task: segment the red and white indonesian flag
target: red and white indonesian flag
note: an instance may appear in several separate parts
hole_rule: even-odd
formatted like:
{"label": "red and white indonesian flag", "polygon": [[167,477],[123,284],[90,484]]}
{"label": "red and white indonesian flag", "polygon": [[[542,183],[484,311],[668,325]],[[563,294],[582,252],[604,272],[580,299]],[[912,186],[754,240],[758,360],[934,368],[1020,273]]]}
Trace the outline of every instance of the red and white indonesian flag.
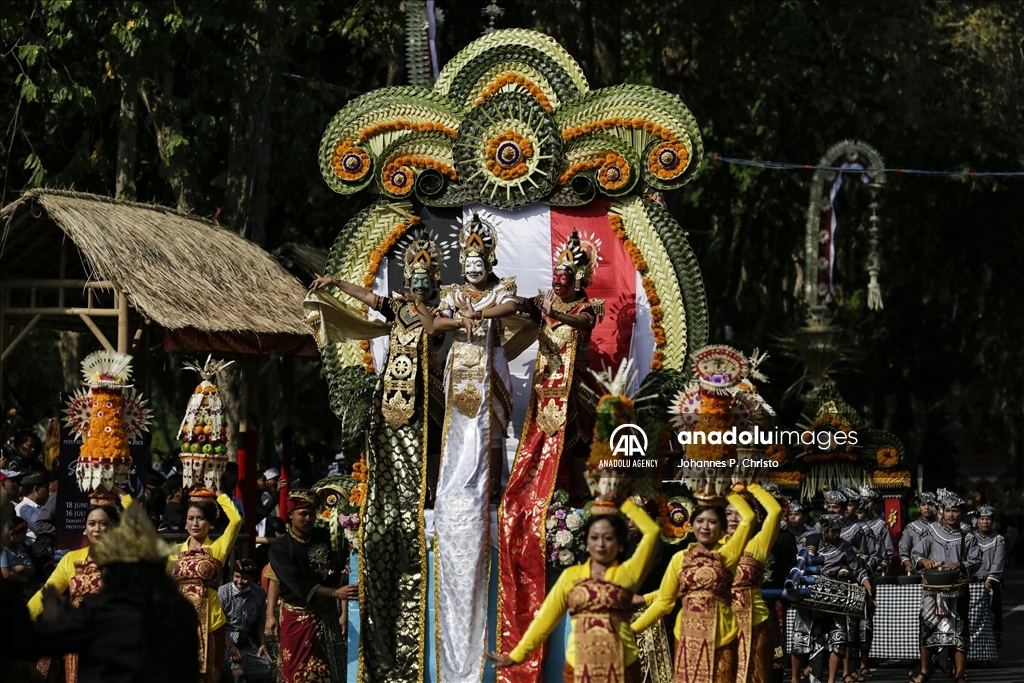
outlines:
{"label": "red and white indonesian flag", "polygon": [[[530,297],[550,290],[554,265],[574,229],[578,231],[583,242],[589,242],[597,248],[598,264],[586,293],[592,299],[604,299],[605,315],[592,334],[589,355],[591,367],[598,371],[617,367],[624,358],[632,357],[639,373],[638,382],[647,374],[655,346],[651,331],[652,317],[640,276],[622,243],[613,230],[608,215],[610,200],[596,200],[586,205],[577,207],[557,207],[537,204],[513,211],[505,211],[479,205],[470,205],[463,208],[462,221],[469,221],[475,212],[496,227],[498,233],[497,262],[494,271],[498,277],[515,276],[519,297]],[[510,363],[514,396],[513,435],[520,434],[530,394],[537,347],[536,343]],[[445,270],[445,284],[454,283],[453,272],[459,273],[457,246],[448,258]],[[388,293],[388,268],[382,268],[374,288],[379,294]],[[383,367],[384,346],[374,343],[375,366]],[[511,464],[518,441],[513,438],[506,440]],[[457,230],[438,236],[443,240],[454,240]],[[424,220],[432,232],[438,232],[435,221]],[[397,290],[401,282],[390,287]]]}

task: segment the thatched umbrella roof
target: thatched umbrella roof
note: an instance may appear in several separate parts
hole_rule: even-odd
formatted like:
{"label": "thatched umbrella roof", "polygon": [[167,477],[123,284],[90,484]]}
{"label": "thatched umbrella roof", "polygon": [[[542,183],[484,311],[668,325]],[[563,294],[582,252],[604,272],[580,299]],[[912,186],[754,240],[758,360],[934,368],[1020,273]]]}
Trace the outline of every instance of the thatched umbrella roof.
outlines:
{"label": "thatched umbrella roof", "polygon": [[267,252],[255,244],[216,224],[160,206],[131,203],[94,195],[37,188],[0,210],[4,227],[0,263],[4,278],[56,278],[61,241],[69,237],[81,255],[80,263],[67,263],[62,277],[111,281],[127,295],[130,305],[145,317],[168,330],[187,330],[194,333],[240,333],[254,335],[300,335],[308,340],[308,332],[303,323],[304,287]]}

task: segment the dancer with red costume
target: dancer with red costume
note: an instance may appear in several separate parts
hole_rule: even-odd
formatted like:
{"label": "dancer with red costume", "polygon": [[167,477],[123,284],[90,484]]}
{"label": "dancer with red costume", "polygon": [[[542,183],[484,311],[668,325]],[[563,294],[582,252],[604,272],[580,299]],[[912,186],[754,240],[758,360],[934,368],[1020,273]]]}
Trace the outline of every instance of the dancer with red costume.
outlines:
{"label": "dancer with red costume", "polygon": [[[550,291],[531,302],[539,309],[542,325],[531,396],[517,453],[499,511],[499,583],[498,626],[500,634],[499,652],[507,653],[521,641],[544,599],[545,579],[545,518],[555,482],[571,463],[564,455],[576,446],[587,447],[593,428],[592,416],[586,407],[581,405],[580,388],[587,374],[590,334],[603,311],[603,300],[590,300],[582,288],[588,285],[597,261],[596,247],[580,242],[578,233],[574,231],[556,263]],[[544,648],[542,644],[534,650],[530,658],[519,666],[500,670],[499,679],[506,681],[538,681]]]}

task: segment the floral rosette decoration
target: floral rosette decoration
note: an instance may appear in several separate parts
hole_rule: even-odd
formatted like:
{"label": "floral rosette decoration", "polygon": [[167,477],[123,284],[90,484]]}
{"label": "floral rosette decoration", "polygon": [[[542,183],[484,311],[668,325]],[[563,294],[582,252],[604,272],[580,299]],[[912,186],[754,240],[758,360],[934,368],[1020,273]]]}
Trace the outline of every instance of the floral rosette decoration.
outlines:
{"label": "floral rosette decoration", "polygon": [[318,524],[326,525],[330,529],[333,550],[343,555],[346,551],[359,552],[358,532],[360,523],[360,504],[352,501],[358,498],[361,502],[361,498],[354,495],[363,485],[353,475],[331,475],[316,483],[311,490],[318,496]]}
{"label": "floral rosette decoration", "polygon": [[559,489],[554,492],[551,503],[548,508],[545,527],[546,546],[548,566],[554,569],[561,569],[585,561],[587,556],[585,539],[583,535],[583,528],[590,515],[586,510],[573,508],[569,504],[567,491]]}
{"label": "floral rosette decoration", "polygon": [[185,362],[184,367],[200,374],[201,380],[191,396],[177,436],[182,442],[180,457],[183,469],[182,474],[183,482],[186,487],[204,487],[210,489],[218,487],[228,462],[227,429],[223,406],[217,387],[212,380],[221,371],[235,361],[215,360],[209,356],[202,367],[195,361]]}
{"label": "floral rosette decoration", "polygon": [[84,384],[89,387],[87,392],[79,390],[70,400],[65,410],[67,426],[82,443],[76,467],[77,486],[84,492],[107,492],[127,479],[132,462],[129,450],[129,441],[138,439],[146,429],[151,413],[145,406],[146,401],[130,387],[132,356],[110,351],[97,351],[86,357],[81,366]]}
{"label": "floral rosette decoration", "polygon": [[657,502],[659,513],[658,521],[661,528],[661,536],[663,541],[670,544],[678,544],[691,530],[691,522],[692,514],[696,506],[692,499],[682,496],[669,497],[663,495]]}

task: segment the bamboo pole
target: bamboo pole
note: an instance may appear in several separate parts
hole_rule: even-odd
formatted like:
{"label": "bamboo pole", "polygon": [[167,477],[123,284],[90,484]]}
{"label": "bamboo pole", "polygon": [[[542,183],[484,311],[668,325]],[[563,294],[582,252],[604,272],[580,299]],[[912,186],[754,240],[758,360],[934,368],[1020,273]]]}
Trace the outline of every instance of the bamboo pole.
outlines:
{"label": "bamboo pole", "polygon": [[115,350],[107,338],[91,318],[86,314],[80,312],[79,316],[85,323],[107,351],[113,352]]}
{"label": "bamboo pole", "polygon": [[119,353],[128,353],[129,349],[129,315],[127,295],[123,292],[118,290],[116,292],[116,300],[118,311],[118,347],[117,349]]}
{"label": "bamboo pole", "polygon": [[42,314],[36,314],[13,340],[7,348],[5,348],[0,356],[0,362],[6,360],[19,344],[38,323],[42,319]]}

